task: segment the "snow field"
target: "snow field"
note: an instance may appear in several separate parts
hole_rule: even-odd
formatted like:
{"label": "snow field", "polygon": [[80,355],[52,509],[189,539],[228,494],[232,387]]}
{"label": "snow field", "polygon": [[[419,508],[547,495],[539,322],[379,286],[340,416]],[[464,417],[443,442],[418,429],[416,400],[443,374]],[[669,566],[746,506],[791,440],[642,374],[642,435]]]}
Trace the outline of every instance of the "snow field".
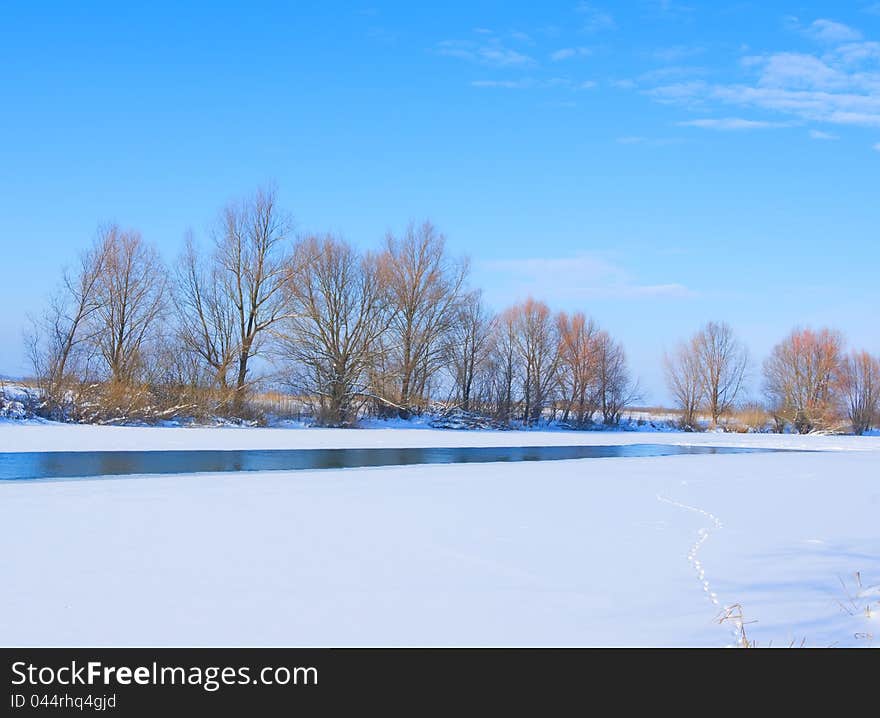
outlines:
{"label": "snow field", "polygon": [[[0,484],[0,643],[7,645],[460,645],[733,646],[735,626],[716,621],[723,607],[740,603],[750,640],[761,645],[877,645],[880,572],[880,460],[875,439],[775,437],[777,442],[813,439],[824,448],[839,442],[838,452],[595,459],[538,463],[417,466],[286,473],[196,475]],[[11,435],[0,426],[0,447],[30,445],[117,448],[120,442],[174,445],[180,435],[203,447],[286,442],[398,441],[495,440],[518,443],[512,432],[360,432],[160,429],[118,431],[88,427]],[[648,438],[642,434],[574,434],[597,443]],[[551,436],[577,444],[567,433],[526,434],[536,444]],[[861,613],[849,614],[842,579]],[[852,584],[857,570],[864,586]]]}

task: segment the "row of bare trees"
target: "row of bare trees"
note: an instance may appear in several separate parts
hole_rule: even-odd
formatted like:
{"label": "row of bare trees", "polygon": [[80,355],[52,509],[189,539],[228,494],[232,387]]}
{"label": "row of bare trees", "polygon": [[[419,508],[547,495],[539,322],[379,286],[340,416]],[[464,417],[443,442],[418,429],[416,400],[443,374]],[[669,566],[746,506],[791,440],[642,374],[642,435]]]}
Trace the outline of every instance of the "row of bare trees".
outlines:
{"label": "row of bare trees", "polygon": [[[847,422],[855,433],[861,434],[880,421],[880,360],[864,351],[845,352],[841,333],[828,329],[797,329],[773,348],[763,367],[764,390],[769,411],[780,431],[789,426],[801,433],[834,429]],[[710,322],[664,358],[667,385],[681,414],[681,425],[692,428],[697,426],[699,413],[707,414],[714,426],[734,408],[743,391],[749,362],[748,352],[727,324]]]}
{"label": "row of bare trees", "polygon": [[583,425],[597,419],[609,424],[619,422],[623,408],[636,397],[622,348],[582,314],[553,314],[547,305],[531,298],[496,315],[487,309],[479,291],[466,289],[467,263],[448,258],[443,237],[428,223],[408,229],[403,238],[388,237],[383,252],[363,254],[334,236],[299,240],[291,257],[286,284],[288,315],[275,332],[286,378],[297,394],[315,400],[315,414],[324,424],[351,424],[366,405],[380,416],[406,416],[423,411],[433,399],[443,398],[446,406],[529,425],[550,417]]}
{"label": "row of bare trees", "polygon": [[49,416],[82,420],[127,418],[145,410],[156,416],[156,404],[170,413],[194,407],[210,393],[233,413],[241,413],[249,382],[251,362],[260,354],[269,331],[285,314],[283,287],[288,270],[283,249],[289,240],[289,222],[276,206],[273,191],[259,191],[252,199],[226,207],[214,232],[214,250],[208,257],[200,256],[190,236],[173,273],[162,262],[157,251],[136,232],[112,225],[101,228],[92,246],[81,254],[76,269],[65,273],[61,286],[42,315],[34,320],[28,347]]}
{"label": "row of bare trees", "polygon": [[637,399],[638,389],[631,377],[623,348],[582,313],[553,313],[545,303],[530,298],[493,316],[486,310],[478,293],[471,293],[459,307],[459,317],[445,345],[452,378],[453,400],[463,408],[493,415],[505,421],[518,419],[530,425],[546,417],[581,426],[597,421],[607,424],[618,423],[625,407]]}
{"label": "row of bare trees", "polygon": [[80,385],[100,379],[106,383],[108,394],[113,394],[121,387],[129,387],[149,371],[147,358],[156,348],[157,336],[154,331],[162,315],[167,279],[157,252],[135,232],[122,230],[114,225],[101,229],[92,247],[81,255],[78,269],[64,274],[61,288],[52,298],[29,341],[29,351],[52,415],[56,415],[70,399],[71,378],[76,376]]}
{"label": "row of bare trees", "polygon": [[294,237],[291,218],[279,208],[273,190],[261,190],[245,201],[226,206],[213,228],[209,250],[199,248],[190,233],[183,251],[171,270],[163,265],[155,249],[134,232],[112,225],[103,228],[35,323],[29,346],[48,415],[81,421],[196,414],[246,417],[252,408],[248,401],[260,377],[271,376],[298,396],[321,424],[350,426],[364,412],[405,417],[424,411],[433,402],[528,425],[553,417],[581,425],[596,420],[615,424],[636,394],[621,346],[582,314],[553,314],[545,304],[531,298],[496,315],[486,307],[479,292],[468,288],[468,262],[449,255],[444,238],[430,222],[409,226],[401,236],[389,235],[378,252],[363,252],[335,235]]}
{"label": "row of bare trees", "polygon": [[[577,426],[617,423],[638,394],[622,346],[583,313],[554,312],[543,302],[530,298],[495,314],[468,284],[468,261],[450,256],[444,238],[430,222],[409,226],[401,236],[389,234],[377,252],[363,252],[337,236],[293,236],[291,217],[279,208],[273,190],[260,190],[247,200],[227,205],[212,229],[209,249],[200,249],[190,235],[172,269],[164,266],[156,250],[136,232],[111,225],[102,228],[35,323],[29,346],[48,416],[85,421],[196,415],[247,418],[255,411],[250,399],[261,377],[286,386],[322,425],[351,425],[366,411],[384,417],[419,414],[434,403],[529,426],[550,418]],[[834,428],[846,419],[859,434],[878,422],[880,371],[877,358],[863,352],[846,355],[838,332],[797,330],[775,347],[763,367],[767,406],[780,429],[788,425],[801,432]],[[749,362],[748,352],[727,324],[710,322],[664,358],[667,381],[685,426],[696,427],[699,414],[718,424],[742,399]]]}
{"label": "row of bare trees", "polygon": [[864,351],[845,352],[843,337],[839,332],[826,328],[816,331],[809,329],[796,329],[775,347],[764,365],[765,389],[771,411],[778,425],[789,424],[801,433],[835,428],[843,420],[848,421],[854,433],[861,434],[880,421],[880,359]]}

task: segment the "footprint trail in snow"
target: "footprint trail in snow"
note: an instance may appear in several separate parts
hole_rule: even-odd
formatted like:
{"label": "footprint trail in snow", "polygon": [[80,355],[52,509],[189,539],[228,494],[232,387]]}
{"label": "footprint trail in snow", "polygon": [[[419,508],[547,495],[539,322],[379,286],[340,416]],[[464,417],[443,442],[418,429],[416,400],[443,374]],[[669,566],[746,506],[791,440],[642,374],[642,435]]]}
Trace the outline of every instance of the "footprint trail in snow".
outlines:
{"label": "footprint trail in snow", "polygon": [[[703,509],[676,501],[658,493],[656,498],[660,501],[682,509],[697,513],[709,519],[712,525],[708,528],[703,527],[698,530],[696,542],[691,546],[687,555],[688,562],[692,565],[703,590],[709,601],[716,607],[720,606],[717,594],[713,591],[707,578],[703,565],[698,556],[700,550],[713,531],[723,528],[723,524],[719,518],[710,512]],[[739,644],[739,633],[742,627],[741,619],[733,616],[733,633]]]}

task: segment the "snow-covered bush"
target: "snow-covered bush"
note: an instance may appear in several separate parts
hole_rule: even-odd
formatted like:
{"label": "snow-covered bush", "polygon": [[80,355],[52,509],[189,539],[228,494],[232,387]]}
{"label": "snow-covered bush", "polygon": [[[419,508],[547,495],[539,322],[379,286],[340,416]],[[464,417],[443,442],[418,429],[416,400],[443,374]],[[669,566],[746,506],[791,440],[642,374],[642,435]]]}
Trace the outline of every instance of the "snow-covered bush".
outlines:
{"label": "snow-covered bush", "polygon": [[37,402],[37,396],[35,391],[21,386],[11,386],[0,382],[0,419],[23,420],[33,418],[35,414],[35,409]]}

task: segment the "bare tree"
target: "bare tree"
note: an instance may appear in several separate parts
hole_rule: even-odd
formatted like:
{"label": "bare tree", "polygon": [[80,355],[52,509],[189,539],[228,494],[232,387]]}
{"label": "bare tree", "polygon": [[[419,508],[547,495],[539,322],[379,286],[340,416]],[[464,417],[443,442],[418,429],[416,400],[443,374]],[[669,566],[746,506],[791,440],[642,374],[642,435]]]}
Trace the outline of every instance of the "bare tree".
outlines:
{"label": "bare tree", "polygon": [[60,289],[50,300],[49,306],[40,318],[33,321],[33,329],[28,341],[29,351],[35,374],[39,379],[44,400],[48,405],[51,416],[62,411],[69,375],[74,370],[77,351],[91,340],[91,317],[98,310],[97,285],[105,269],[107,245],[100,236],[87,251],[81,253],[76,271],[65,271]]}
{"label": "bare tree", "polygon": [[830,427],[836,418],[836,399],[835,392],[841,366],[842,337],[838,332],[827,329],[817,331],[803,329],[793,331],[786,339],[776,345],[764,365],[765,388],[772,412],[779,420],[792,424],[798,432],[803,433]]}
{"label": "bare tree", "polygon": [[514,385],[520,370],[516,335],[517,313],[516,308],[508,308],[497,317],[490,340],[491,346],[489,352],[488,366],[487,370],[490,377],[491,388],[490,392],[494,404],[495,416],[508,423],[513,417],[514,405]]}
{"label": "bare tree", "polygon": [[237,357],[239,344],[236,333],[237,306],[225,289],[221,268],[218,262],[207,262],[199,255],[190,233],[186,239],[185,250],[178,264],[176,276],[176,306],[179,318],[177,327],[179,338],[185,351],[205,366],[211,375],[211,382],[225,397],[229,384],[229,375]]}
{"label": "bare tree", "polygon": [[604,423],[610,425],[619,423],[624,409],[638,399],[639,392],[638,387],[632,380],[628,367],[625,353],[621,345],[614,341],[607,332],[603,331],[597,335],[598,384],[599,405]]}
{"label": "bare tree", "polygon": [[589,421],[596,407],[598,370],[597,341],[599,330],[595,322],[579,312],[570,316],[563,312],[557,316],[557,324],[560,343],[560,383],[565,399],[562,421],[567,422],[573,413],[576,424],[582,425]]}
{"label": "bare tree", "polygon": [[216,280],[221,283],[222,290],[232,307],[235,318],[234,400],[233,407],[236,412],[240,411],[249,382],[250,361],[260,353],[267,330],[284,317],[286,312],[284,301],[285,259],[284,246],[291,223],[278,208],[274,189],[259,189],[252,197],[242,202],[229,205],[223,212],[219,229],[216,235]]}
{"label": "bare tree", "polygon": [[417,227],[411,224],[402,238],[387,235],[385,252],[380,256],[380,276],[387,293],[390,315],[390,323],[387,346],[386,386],[393,387],[394,397],[384,397],[404,417],[423,408],[426,400],[426,388],[434,375],[445,363],[443,350],[445,337],[455,322],[458,302],[468,271],[467,261],[452,260],[445,249],[445,239],[428,221]]}
{"label": "bare tree", "polygon": [[453,379],[456,401],[466,411],[471,410],[471,402],[478,378],[485,369],[492,346],[493,319],[483,303],[480,290],[475,290],[464,296],[458,306],[455,319],[448,333],[444,353],[447,359]]}
{"label": "bare tree", "polygon": [[717,425],[720,417],[731,410],[742,389],[748,364],[748,351],[735,336],[730,326],[725,323],[709,322],[694,336],[693,343],[697,358],[699,375],[702,386],[702,391],[713,425]]}
{"label": "bare tree", "polygon": [[876,422],[880,421],[880,359],[862,351],[853,353],[843,360],[842,375],[842,390],[846,413],[851,423],[854,433],[861,435],[870,429]]}
{"label": "bare tree", "polygon": [[280,330],[283,355],[294,363],[294,384],[303,395],[318,397],[318,420],[324,425],[346,426],[354,423],[363,400],[369,395],[368,378],[378,340],[386,328],[383,309],[384,293],[377,277],[377,261],[370,255],[363,257],[348,243],[329,235],[322,238],[310,237],[298,243],[290,263],[285,285],[290,311]]}
{"label": "bare tree", "polygon": [[694,429],[697,424],[697,413],[703,401],[705,393],[705,386],[702,375],[700,363],[700,351],[694,338],[689,341],[680,343],[673,353],[664,356],[664,367],[667,385],[677,407],[681,412],[680,425],[685,428]]}
{"label": "bare tree", "polygon": [[560,361],[560,346],[557,328],[548,306],[542,302],[529,298],[515,308],[516,347],[524,374],[522,378],[522,389],[524,406],[523,419],[526,424],[531,424],[540,419],[544,409],[553,396],[558,384],[558,369]]}
{"label": "bare tree", "polygon": [[95,287],[97,309],[91,316],[94,341],[104,361],[109,379],[118,385],[130,385],[136,381],[144,363],[143,351],[161,315],[166,285],[166,273],[156,250],[144,242],[139,232],[122,230],[115,225],[109,227],[103,232],[100,252],[104,259]]}

